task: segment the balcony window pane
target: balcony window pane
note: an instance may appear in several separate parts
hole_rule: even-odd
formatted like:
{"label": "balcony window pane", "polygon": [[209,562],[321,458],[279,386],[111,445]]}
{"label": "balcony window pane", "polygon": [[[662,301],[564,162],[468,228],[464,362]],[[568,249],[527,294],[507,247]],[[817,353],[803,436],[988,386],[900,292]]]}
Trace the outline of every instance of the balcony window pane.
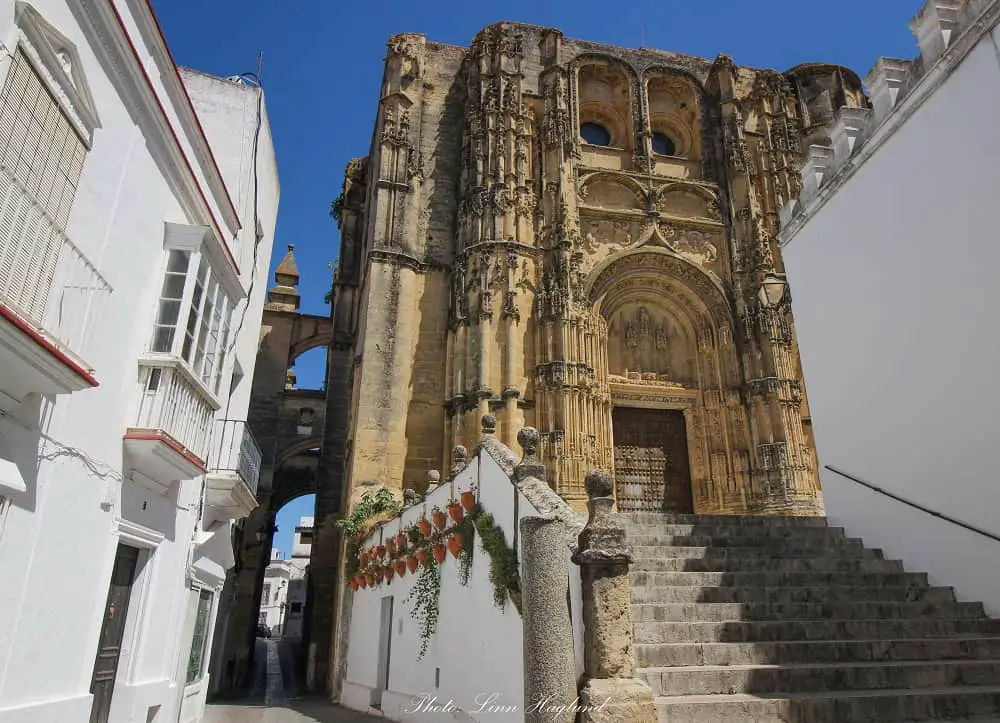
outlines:
{"label": "balcony window pane", "polygon": [[152,351],[164,353],[171,351],[176,327],[180,312],[186,278],[186,273],[190,258],[190,253],[185,251],[172,250],[168,258],[168,264],[161,292],[157,318],[154,328]]}

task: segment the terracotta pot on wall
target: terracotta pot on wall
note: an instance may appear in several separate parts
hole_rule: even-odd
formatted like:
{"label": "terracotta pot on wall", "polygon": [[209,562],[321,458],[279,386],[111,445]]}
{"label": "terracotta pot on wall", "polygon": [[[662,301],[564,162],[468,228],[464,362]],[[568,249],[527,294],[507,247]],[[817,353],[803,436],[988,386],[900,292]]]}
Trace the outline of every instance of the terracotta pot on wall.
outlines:
{"label": "terracotta pot on wall", "polygon": [[424,549],[420,549],[422,550],[417,551],[416,556],[418,561],[421,566],[426,566],[429,559],[428,552]]}
{"label": "terracotta pot on wall", "polygon": [[387,553],[389,557],[394,557],[396,553],[396,545],[395,540],[391,538],[386,543],[385,548]]}
{"label": "terracotta pot on wall", "polygon": [[396,573],[399,577],[403,577],[407,570],[407,561],[401,559],[394,562],[394,568]]}
{"label": "terracotta pot on wall", "polygon": [[432,515],[435,527],[439,530],[445,529],[447,522],[447,516],[442,510],[438,510],[434,512],[433,511]]}
{"label": "terracotta pot on wall", "polygon": [[433,528],[432,527],[430,521],[425,518],[421,518],[418,524],[420,530],[424,537],[428,537],[431,533]]}
{"label": "terracotta pot on wall", "polygon": [[406,550],[406,536],[403,532],[399,532],[394,539],[397,550],[401,552]]}
{"label": "terracotta pot on wall", "polygon": [[476,505],[475,490],[467,490],[462,492],[460,497],[462,506],[467,513],[472,511]]}
{"label": "terracotta pot on wall", "polygon": [[461,504],[457,502],[453,502],[448,505],[448,513],[451,519],[456,523],[460,522],[463,517],[463,509]]}
{"label": "terracotta pot on wall", "polygon": [[456,532],[453,536],[449,538],[447,543],[448,549],[452,554],[457,559],[462,549],[462,534]]}
{"label": "terracotta pot on wall", "polygon": [[445,561],[447,552],[444,544],[438,544],[434,546],[433,551],[435,561],[439,564],[443,563]]}
{"label": "terracotta pot on wall", "polygon": [[395,574],[393,566],[387,565],[384,569],[384,577],[387,582],[391,582]]}
{"label": "terracotta pot on wall", "polygon": [[406,566],[410,573],[415,572],[420,563],[418,559],[415,555],[409,555],[406,560]]}

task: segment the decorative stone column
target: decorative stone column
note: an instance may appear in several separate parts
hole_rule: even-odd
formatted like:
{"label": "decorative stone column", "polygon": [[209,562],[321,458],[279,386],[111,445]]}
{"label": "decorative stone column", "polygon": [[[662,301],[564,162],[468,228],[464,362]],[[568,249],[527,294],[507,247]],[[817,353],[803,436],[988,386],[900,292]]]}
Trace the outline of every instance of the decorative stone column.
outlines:
{"label": "decorative stone column", "polygon": [[566,556],[567,528],[561,520],[553,518],[527,517],[520,521],[524,673],[524,723],[573,723],[576,715],[572,705],[577,698],[572,626],[567,599],[569,580]]}
{"label": "decorative stone column", "polygon": [[581,567],[583,594],[585,669],[585,679],[580,695],[580,722],[621,723],[658,723],[652,691],[648,685],[635,677],[635,661],[630,600],[629,568],[632,558],[626,546],[625,530],[610,516],[614,504],[612,479],[605,471],[595,470],[586,476],[585,484],[588,495],[589,520],[579,536],[578,549],[572,560]]}

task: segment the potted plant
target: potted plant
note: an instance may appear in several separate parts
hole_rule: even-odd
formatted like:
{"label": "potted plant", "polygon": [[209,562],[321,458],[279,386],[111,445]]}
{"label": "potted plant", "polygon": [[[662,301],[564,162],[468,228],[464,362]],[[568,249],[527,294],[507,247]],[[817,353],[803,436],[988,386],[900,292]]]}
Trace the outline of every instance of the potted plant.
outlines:
{"label": "potted plant", "polygon": [[467,513],[471,513],[475,507],[476,499],[475,489],[464,490],[460,495],[461,505]]}
{"label": "potted plant", "polygon": [[446,548],[445,544],[437,543],[433,549],[433,553],[435,561],[439,564],[443,563],[446,558]]}
{"label": "potted plant", "polygon": [[352,591],[356,591],[358,589],[359,585],[358,581],[356,576],[350,579],[349,584]]}
{"label": "potted plant", "polygon": [[435,527],[439,530],[443,530],[447,524],[447,516],[445,512],[438,507],[434,506],[432,513],[432,517]]}
{"label": "potted plant", "polygon": [[463,515],[463,507],[458,501],[452,500],[448,506],[448,512],[449,516],[453,522],[457,523],[461,522]]}
{"label": "potted plant", "polygon": [[423,537],[428,537],[431,533],[433,528],[432,527],[430,521],[425,518],[427,517],[422,517],[418,523],[418,528]]}
{"label": "potted plant", "polygon": [[385,545],[386,550],[390,558],[395,556],[396,552],[396,543],[394,538],[390,538]]}
{"label": "potted plant", "polygon": [[363,590],[367,587],[367,578],[363,576],[359,576],[358,583]]}
{"label": "potted plant", "polygon": [[391,582],[393,578],[395,573],[394,569],[392,565],[387,565],[383,571],[386,582]]}
{"label": "potted plant", "polygon": [[372,572],[368,572],[365,577],[365,580],[368,586],[374,587],[376,582],[375,574]]}
{"label": "potted plant", "polygon": [[406,547],[406,536],[402,530],[398,532],[394,539],[395,545],[397,550],[401,552],[405,551]]}
{"label": "potted plant", "polygon": [[369,555],[367,551],[362,551],[359,557],[360,567],[364,568],[368,565],[369,559]]}
{"label": "potted plant", "polygon": [[428,553],[426,549],[419,549],[416,554],[416,558],[419,562],[420,566],[425,567],[429,558]]}
{"label": "potted plant", "polygon": [[401,578],[405,575],[407,568],[407,560],[400,559],[395,561],[394,566],[395,571],[397,575]]}
{"label": "potted plant", "polygon": [[420,564],[418,558],[412,554],[407,556],[406,562],[406,566],[410,573],[414,573],[419,565]]}
{"label": "potted plant", "polygon": [[376,559],[380,559],[384,557],[386,552],[386,547],[381,544],[375,548],[375,553]]}
{"label": "potted plant", "polygon": [[456,532],[447,540],[447,546],[453,557],[457,559],[462,549],[462,536],[460,532]]}

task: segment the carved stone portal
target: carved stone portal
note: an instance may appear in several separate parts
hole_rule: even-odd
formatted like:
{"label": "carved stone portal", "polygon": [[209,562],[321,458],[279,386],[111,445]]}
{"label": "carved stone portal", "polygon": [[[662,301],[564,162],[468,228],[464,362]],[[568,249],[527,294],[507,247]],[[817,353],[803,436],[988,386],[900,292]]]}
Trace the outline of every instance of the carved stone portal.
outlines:
{"label": "carved stone portal", "polygon": [[693,509],[691,477],[689,468],[686,424],[682,411],[618,407],[613,410],[614,467],[618,508],[621,512],[638,511],[691,513]]}

